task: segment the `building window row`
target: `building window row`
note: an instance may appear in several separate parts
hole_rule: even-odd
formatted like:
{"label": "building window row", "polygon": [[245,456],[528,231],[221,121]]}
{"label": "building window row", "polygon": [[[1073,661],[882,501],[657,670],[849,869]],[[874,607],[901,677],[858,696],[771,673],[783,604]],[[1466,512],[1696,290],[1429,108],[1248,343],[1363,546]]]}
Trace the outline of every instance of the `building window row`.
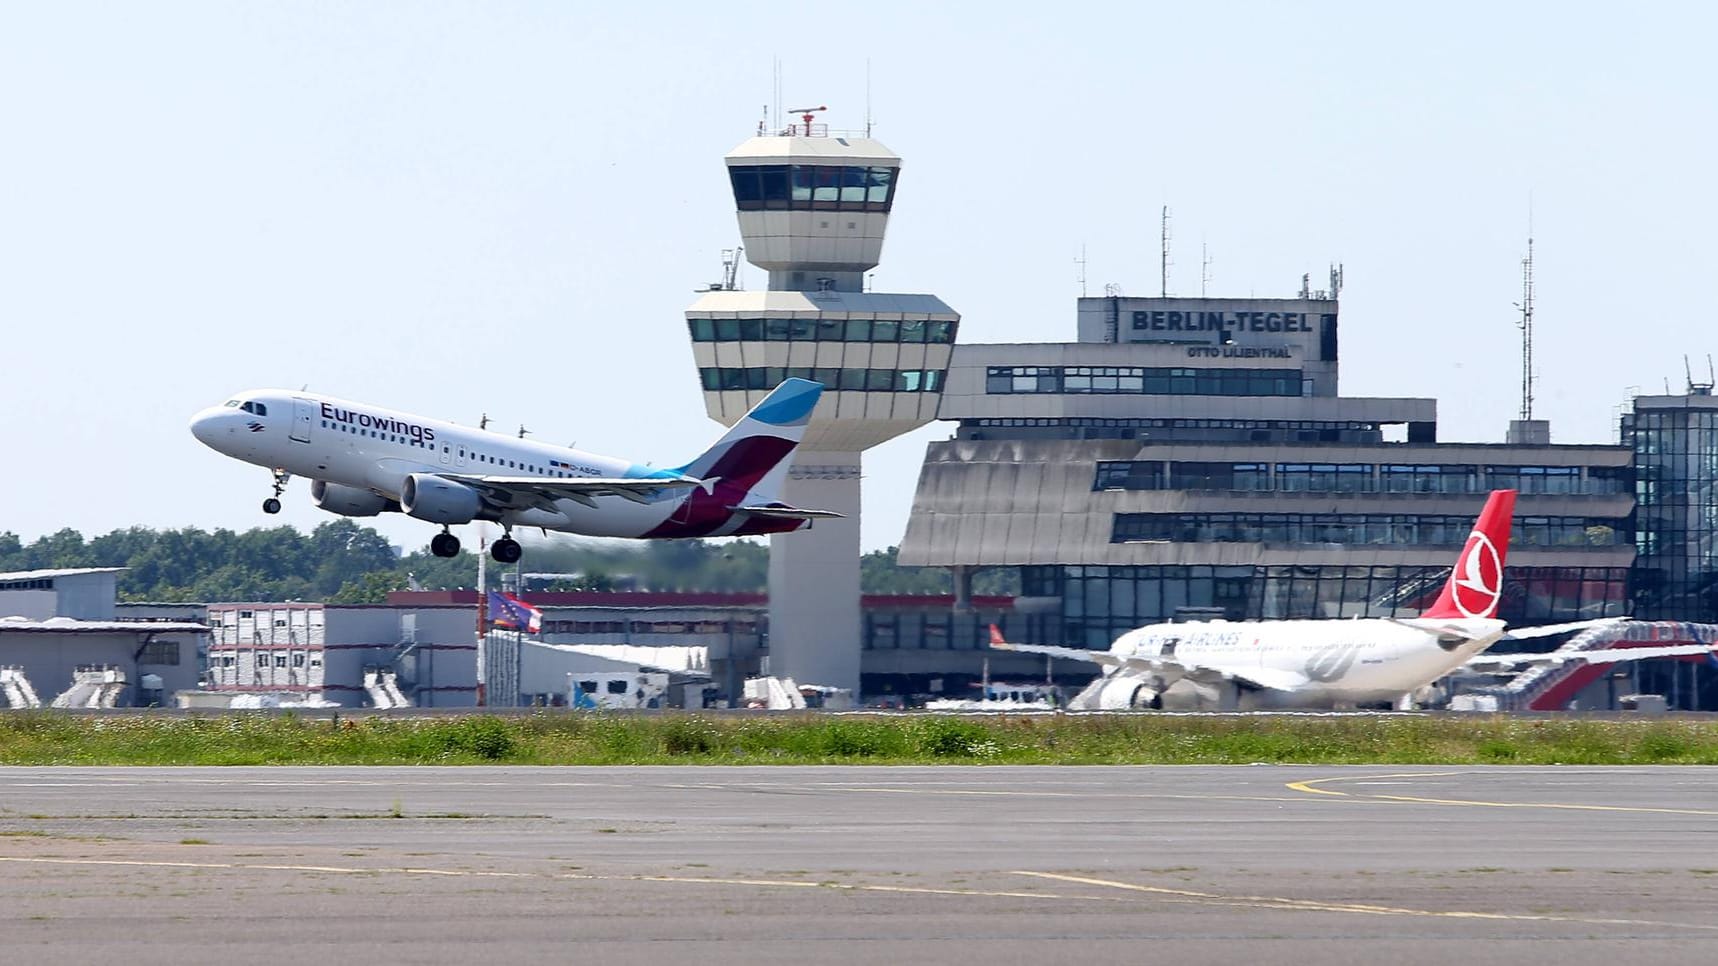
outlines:
{"label": "building window row", "polygon": [[730,165],[729,172],[737,208],[741,211],[772,210],[802,210],[887,212],[891,209],[894,191],[899,179],[899,169],[891,167],[844,165],[777,165]]}
{"label": "building window row", "polygon": [[957,323],[945,320],[890,320],[803,318],[753,318],[719,319],[695,318],[687,320],[692,342],[836,342],[882,344],[952,344],[955,338]]}
{"label": "building window row", "polygon": [[1303,392],[1303,372],[1298,369],[1246,369],[1143,367],[1014,366],[1010,367],[987,367],[986,392],[992,394],[1128,394],[1252,396],[1301,396]]}
{"label": "building window row", "polygon": [[1591,467],[1584,479],[1581,466],[1512,466],[1328,463],[1195,462],[1177,461],[1102,461],[1097,464],[1093,490],[1167,490],[1361,493],[1477,494],[1496,489],[1513,489],[1528,495],[1624,495],[1632,491],[1626,467]]}
{"label": "building window row", "polygon": [[944,373],[940,370],[851,369],[796,367],[754,367],[750,368],[700,368],[700,375],[704,391],[773,389],[786,378],[801,378],[820,383],[830,390],[874,392],[935,392],[941,390]]}
{"label": "building window row", "polygon": [[[1361,545],[1462,546],[1473,528],[1472,516],[1443,515],[1242,513],[1132,513],[1115,515],[1111,542],[1256,543],[1287,545]],[[1632,542],[1632,535],[1622,531],[1624,520],[1542,516],[1515,518],[1511,538],[1512,547],[1609,547]]]}

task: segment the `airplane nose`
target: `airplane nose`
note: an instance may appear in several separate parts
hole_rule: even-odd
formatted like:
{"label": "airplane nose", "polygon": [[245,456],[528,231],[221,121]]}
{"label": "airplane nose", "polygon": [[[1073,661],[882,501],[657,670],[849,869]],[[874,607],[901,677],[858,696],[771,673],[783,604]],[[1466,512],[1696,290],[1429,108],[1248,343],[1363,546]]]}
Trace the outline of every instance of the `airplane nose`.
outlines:
{"label": "airplane nose", "polygon": [[212,407],[196,413],[190,422],[190,430],[194,437],[206,445],[214,446],[217,436],[221,434],[221,424],[224,411],[221,407]]}

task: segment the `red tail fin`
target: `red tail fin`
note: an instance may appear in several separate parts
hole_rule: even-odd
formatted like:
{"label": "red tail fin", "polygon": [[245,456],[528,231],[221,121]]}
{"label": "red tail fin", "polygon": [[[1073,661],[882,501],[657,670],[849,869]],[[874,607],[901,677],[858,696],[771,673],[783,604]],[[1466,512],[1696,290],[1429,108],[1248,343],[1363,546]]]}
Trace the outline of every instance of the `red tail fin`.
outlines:
{"label": "red tail fin", "polygon": [[1006,642],[1002,633],[996,624],[993,623],[989,625],[990,635],[990,642],[992,646],[1005,644]]}
{"label": "red tail fin", "polygon": [[1494,490],[1490,495],[1475,524],[1438,600],[1421,617],[1452,619],[1494,617],[1501,598],[1504,567],[1512,525],[1512,516],[1516,493],[1512,490]]}

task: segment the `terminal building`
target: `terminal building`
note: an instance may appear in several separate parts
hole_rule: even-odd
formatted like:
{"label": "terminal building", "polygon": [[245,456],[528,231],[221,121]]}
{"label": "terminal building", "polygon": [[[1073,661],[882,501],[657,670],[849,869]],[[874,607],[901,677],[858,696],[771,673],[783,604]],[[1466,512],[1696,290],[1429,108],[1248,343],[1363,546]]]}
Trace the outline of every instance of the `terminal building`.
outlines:
{"label": "terminal building", "polygon": [[1439,442],[1435,399],[1344,397],[1338,392],[1340,312],[1333,293],[1289,299],[1081,298],[1073,343],[956,346],[938,416],[956,423],[954,439],[929,444],[900,558],[903,564],[948,567],[963,579],[980,568],[1019,568],[1022,592],[1012,636],[1099,648],[1141,623],[1212,617],[1232,620],[1413,615],[1435,597],[1489,490],[1520,490],[1501,616],[1517,625],[1627,614],[1629,569],[1635,558],[1631,449],[1620,445],[1552,445],[1544,423],[1513,424],[1506,444]]}

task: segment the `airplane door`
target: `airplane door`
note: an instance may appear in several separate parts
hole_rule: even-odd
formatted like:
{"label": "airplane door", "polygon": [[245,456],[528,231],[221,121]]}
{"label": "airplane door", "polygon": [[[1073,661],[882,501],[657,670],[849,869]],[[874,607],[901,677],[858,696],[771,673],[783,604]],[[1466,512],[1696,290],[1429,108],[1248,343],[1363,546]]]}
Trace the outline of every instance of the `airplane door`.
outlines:
{"label": "airplane door", "polygon": [[300,398],[295,398],[292,428],[289,435],[292,440],[306,443],[310,442],[310,431],[316,411],[316,404],[312,401]]}

